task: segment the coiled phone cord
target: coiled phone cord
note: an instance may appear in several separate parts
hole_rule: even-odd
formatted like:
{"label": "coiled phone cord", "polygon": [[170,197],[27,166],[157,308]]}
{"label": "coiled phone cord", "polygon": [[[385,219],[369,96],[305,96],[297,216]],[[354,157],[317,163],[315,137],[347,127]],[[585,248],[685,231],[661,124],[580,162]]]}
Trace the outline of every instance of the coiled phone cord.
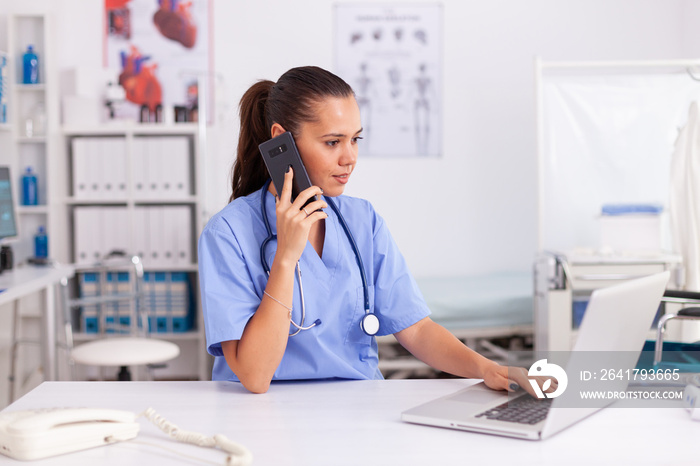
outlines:
{"label": "coiled phone cord", "polygon": [[232,441],[223,435],[219,434],[210,437],[199,433],[182,430],[174,424],[160,416],[153,408],[149,408],[139,415],[144,416],[170,437],[179,442],[191,444],[203,447],[212,448],[218,447],[231,455],[226,458],[226,466],[249,466],[252,462],[253,457],[251,452],[244,446],[238,443]]}

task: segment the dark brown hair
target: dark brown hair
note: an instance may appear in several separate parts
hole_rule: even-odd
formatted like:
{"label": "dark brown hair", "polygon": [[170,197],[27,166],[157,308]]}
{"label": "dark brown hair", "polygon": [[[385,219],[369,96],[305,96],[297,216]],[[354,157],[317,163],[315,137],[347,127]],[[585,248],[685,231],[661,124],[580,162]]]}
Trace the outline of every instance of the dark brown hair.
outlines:
{"label": "dark brown hair", "polygon": [[229,202],[236,198],[247,195],[261,188],[269,176],[257,146],[271,138],[271,126],[276,122],[286,130],[297,136],[302,123],[317,121],[314,105],[329,97],[341,98],[354,96],[352,89],[345,81],[332,73],[318,67],[309,66],[291,69],[282,75],[276,83],[268,80],[258,81],[246,91],[240,102],[240,131],[236,158],[232,170],[232,192]]}

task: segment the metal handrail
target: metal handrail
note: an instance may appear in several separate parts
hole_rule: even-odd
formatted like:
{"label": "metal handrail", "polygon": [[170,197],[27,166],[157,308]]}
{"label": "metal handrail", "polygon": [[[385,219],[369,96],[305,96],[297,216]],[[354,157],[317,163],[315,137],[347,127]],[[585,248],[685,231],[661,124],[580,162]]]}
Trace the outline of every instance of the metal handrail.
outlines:
{"label": "metal handrail", "polygon": [[[74,269],[79,273],[97,273],[100,277],[99,284],[100,288],[99,293],[104,292],[101,288],[105,286],[107,273],[113,272],[126,271],[133,276],[133,291],[76,298],[70,298],[68,290],[68,279],[60,281],[64,315],[64,324],[66,336],[66,342],[69,347],[73,347],[73,333],[70,310],[82,306],[98,306],[99,333],[104,334],[106,330],[122,333],[133,333],[148,336],[148,322],[143,310],[143,306],[140,301],[146,296],[143,285],[144,270],[140,257],[136,256],[129,256],[121,251],[113,251],[92,266],[79,265]],[[106,304],[124,302],[133,300],[133,307],[129,313],[131,318],[128,326],[122,324],[117,321],[110,323],[103,319],[102,306]]]}

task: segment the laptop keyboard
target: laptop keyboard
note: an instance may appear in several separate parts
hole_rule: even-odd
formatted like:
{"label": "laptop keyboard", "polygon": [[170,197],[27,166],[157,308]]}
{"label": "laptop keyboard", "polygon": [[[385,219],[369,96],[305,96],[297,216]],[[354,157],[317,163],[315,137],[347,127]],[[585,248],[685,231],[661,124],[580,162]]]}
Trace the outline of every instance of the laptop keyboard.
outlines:
{"label": "laptop keyboard", "polygon": [[538,399],[534,398],[529,395],[525,395],[509,401],[476,415],[476,417],[484,417],[491,420],[497,420],[525,424],[535,424],[546,418],[552,399]]}

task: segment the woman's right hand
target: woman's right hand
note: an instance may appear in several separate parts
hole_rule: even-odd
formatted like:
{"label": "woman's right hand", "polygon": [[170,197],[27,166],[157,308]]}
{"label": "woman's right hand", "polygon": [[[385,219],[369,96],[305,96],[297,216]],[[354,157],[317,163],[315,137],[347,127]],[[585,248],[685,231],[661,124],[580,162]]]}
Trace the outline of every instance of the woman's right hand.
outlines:
{"label": "woman's right hand", "polygon": [[[299,260],[308,240],[310,230],[315,223],[328,217],[321,209],[328,207],[327,203],[321,197],[322,191],[319,187],[313,186],[301,192],[292,203],[291,199],[293,179],[293,170],[290,165],[284,179],[284,185],[276,203],[277,249],[275,260],[295,264]],[[315,195],[320,198],[304,207],[305,203]]]}

